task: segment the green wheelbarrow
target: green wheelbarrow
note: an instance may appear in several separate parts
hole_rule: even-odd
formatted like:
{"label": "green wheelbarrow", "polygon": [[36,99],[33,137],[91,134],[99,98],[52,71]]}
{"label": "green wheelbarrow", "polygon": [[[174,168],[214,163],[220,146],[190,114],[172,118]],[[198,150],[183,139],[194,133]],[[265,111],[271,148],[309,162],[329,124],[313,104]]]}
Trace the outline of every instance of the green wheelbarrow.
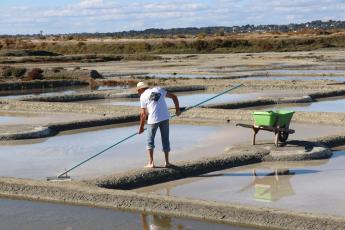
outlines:
{"label": "green wheelbarrow", "polygon": [[290,134],[295,133],[295,130],[289,128],[292,117],[295,112],[286,110],[279,110],[277,111],[261,111],[253,112],[252,114],[254,121],[254,125],[244,124],[236,124],[236,126],[239,126],[252,129],[254,133],[252,143],[254,146],[256,141],[256,136],[260,130],[263,130],[275,133],[275,146],[279,148],[279,142],[284,143],[286,142]]}

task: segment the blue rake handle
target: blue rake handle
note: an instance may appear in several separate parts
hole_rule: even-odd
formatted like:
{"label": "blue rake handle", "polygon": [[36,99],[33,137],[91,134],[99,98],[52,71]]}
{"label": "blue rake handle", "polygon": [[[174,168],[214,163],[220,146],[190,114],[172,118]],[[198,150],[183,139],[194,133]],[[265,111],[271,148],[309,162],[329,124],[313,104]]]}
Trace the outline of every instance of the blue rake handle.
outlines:
{"label": "blue rake handle", "polygon": [[[139,134],[138,132],[137,132],[121,140],[106,148],[94,155],[81,162],[57,176],[60,178],[67,177],[67,173],[68,173],[84,164],[89,161],[105,152],[114,147]],[[244,85],[242,84],[238,84],[218,94],[203,101],[192,106],[188,107],[181,112],[185,112],[194,108],[198,107],[203,104],[216,98],[231,91],[240,87]],[[177,116],[176,114],[170,116],[170,118],[173,118]],[[145,127],[144,132],[146,129]]]}

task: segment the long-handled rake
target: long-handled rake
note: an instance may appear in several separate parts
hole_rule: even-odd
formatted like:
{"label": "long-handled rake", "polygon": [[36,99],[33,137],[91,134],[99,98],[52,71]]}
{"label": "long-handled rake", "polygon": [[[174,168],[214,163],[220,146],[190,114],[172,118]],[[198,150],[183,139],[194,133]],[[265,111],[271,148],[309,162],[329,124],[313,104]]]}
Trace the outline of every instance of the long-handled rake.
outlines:
{"label": "long-handled rake", "polygon": [[[138,132],[137,132],[121,140],[106,148],[94,155],[79,163],[67,170],[60,174],[56,177],[48,177],[47,180],[50,181],[58,181],[71,180],[70,176],[68,176],[68,173],[79,167],[94,158],[100,155],[110,149],[114,147],[139,134]],[[240,87],[244,85],[242,84],[238,84],[220,93],[201,102],[189,107],[185,108],[182,112],[185,112],[194,108],[198,107],[203,104],[216,98],[231,91]],[[172,118],[176,117],[176,114],[170,116],[170,118]],[[143,129],[146,130],[146,129],[147,128]]]}

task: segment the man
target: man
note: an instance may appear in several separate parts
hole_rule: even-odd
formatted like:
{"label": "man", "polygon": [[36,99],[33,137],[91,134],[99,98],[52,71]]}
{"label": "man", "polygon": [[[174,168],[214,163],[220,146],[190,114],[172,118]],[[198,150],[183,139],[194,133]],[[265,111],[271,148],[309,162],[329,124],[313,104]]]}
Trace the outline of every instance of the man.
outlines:
{"label": "man", "polygon": [[169,124],[170,114],[167,105],[165,101],[165,97],[171,98],[173,100],[175,107],[177,116],[181,115],[178,99],[176,95],[168,92],[164,89],[157,87],[150,88],[145,82],[139,82],[137,85],[137,90],[140,97],[141,110],[140,113],[140,123],[139,134],[143,133],[146,119],[148,115],[147,124],[147,148],[149,159],[149,163],[145,167],[151,168],[155,167],[153,156],[154,148],[155,148],[154,141],[157,129],[160,128],[161,138],[162,144],[165,155],[165,167],[170,167],[169,156],[170,149],[169,132]]}

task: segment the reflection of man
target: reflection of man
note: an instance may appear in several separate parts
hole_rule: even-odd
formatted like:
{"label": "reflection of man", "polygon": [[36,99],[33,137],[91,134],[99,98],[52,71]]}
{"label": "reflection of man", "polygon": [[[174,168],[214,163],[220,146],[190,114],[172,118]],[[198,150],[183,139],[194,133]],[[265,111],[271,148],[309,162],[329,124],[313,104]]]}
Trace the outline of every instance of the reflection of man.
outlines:
{"label": "reflection of man", "polygon": [[[143,213],[141,214],[143,226],[143,230],[168,230],[172,229],[171,218],[166,216],[162,216],[152,215],[152,220],[150,224],[148,224],[148,218],[146,214]],[[170,190],[171,189],[167,188],[163,191],[165,191],[165,196],[170,196]],[[180,224],[178,229],[179,229],[183,230],[183,226],[180,226]]]}
{"label": "reflection of man", "polygon": [[[169,217],[160,216],[154,215],[152,216],[152,220],[150,221],[146,214],[141,214],[143,226],[143,230],[170,230],[172,226],[171,223],[171,218]],[[152,223],[149,223],[150,222]]]}
{"label": "reflection of man", "polygon": [[160,129],[162,144],[165,155],[165,166],[168,167],[170,166],[169,157],[170,148],[169,133],[169,124],[170,114],[167,105],[165,101],[165,97],[171,98],[175,105],[176,111],[176,115],[181,115],[178,99],[176,95],[168,92],[164,89],[157,87],[150,88],[147,84],[143,82],[139,82],[137,85],[137,90],[140,97],[141,110],[140,117],[140,123],[139,134],[144,133],[144,127],[147,116],[148,116],[147,127],[147,147],[149,158],[149,162],[147,166],[151,168],[155,167],[153,157],[154,147],[155,149],[154,141],[157,129]]}

